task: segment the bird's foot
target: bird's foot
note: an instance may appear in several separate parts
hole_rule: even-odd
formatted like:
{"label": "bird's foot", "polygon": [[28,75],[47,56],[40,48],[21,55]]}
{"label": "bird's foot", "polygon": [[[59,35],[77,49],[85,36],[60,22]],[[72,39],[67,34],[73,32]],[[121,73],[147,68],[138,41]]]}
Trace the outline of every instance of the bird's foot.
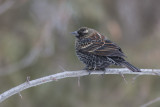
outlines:
{"label": "bird's foot", "polygon": [[99,71],[103,71],[103,74],[100,74],[104,77],[106,71],[105,68],[99,68],[95,70]]}
{"label": "bird's foot", "polygon": [[82,70],[86,70],[89,74],[88,75],[92,74],[91,73],[94,69],[90,67],[86,67]]}

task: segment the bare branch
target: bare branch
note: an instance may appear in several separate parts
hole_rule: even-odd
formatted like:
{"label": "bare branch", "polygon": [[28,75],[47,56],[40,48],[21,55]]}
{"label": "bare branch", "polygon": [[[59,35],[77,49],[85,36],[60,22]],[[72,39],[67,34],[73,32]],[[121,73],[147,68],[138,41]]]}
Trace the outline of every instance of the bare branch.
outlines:
{"label": "bare branch", "polygon": [[156,102],[160,101],[160,97],[159,97],[155,99],[150,101],[147,103],[139,107],[147,107]]}
{"label": "bare branch", "polygon": [[121,75],[126,84],[128,84],[128,83],[124,76],[122,72],[118,73]]}
{"label": "bare branch", "polygon": [[78,87],[80,87],[80,75],[78,78]]}
{"label": "bare branch", "polygon": [[0,5],[0,15],[4,13],[8,10],[14,5],[15,1],[8,1],[4,2],[4,3]]}
{"label": "bare branch", "polygon": [[[22,91],[28,88],[40,85],[48,82],[55,81],[56,81],[60,79],[71,77],[79,77],[88,75],[89,73],[84,70],[79,70],[81,71],[67,71],[55,74],[40,78],[30,81],[29,82],[29,78],[28,81],[5,92],[0,95],[0,102],[4,101],[5,100],[13,95],[14,95],[21,92]],[[118,69],[114,68],[115,69],[106,69],[105,75],[106,74],[118,74],[118,75],[123,72],[123,74],[127,74],[142,75],[159,75],[160,73],[160,69],[141,69],[142,72],[132,72],[129,70],[125,68]],[[104,71],[94,71],[89,75],[97,75],[104,74]]]}
{"label": "bare branch", "polygon": [[[137,74],[139,75],[137,75],[132,78],[133,82],[134,83],[137,78],[141,76],[142,75]],[[157,73],[157,75],[158,75],[158,74]]]}

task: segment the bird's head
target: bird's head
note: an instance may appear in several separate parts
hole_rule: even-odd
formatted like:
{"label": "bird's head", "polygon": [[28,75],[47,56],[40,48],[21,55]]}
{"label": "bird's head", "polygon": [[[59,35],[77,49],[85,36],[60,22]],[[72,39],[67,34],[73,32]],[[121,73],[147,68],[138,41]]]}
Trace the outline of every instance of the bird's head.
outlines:
{"label": "bird's head", "polygon": [[72,34],[73,34],[77,37],[75,38],[81,39],[82,38],[86,38],[95,33],[95,30],[90,28],[84,27],[82,27],[76,31],[72,32]]}

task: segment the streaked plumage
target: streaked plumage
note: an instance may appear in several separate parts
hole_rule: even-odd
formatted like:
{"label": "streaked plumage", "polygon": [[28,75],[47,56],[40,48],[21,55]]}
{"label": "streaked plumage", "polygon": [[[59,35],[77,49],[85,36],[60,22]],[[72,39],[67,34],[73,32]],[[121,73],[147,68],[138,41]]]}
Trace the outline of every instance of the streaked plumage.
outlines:
{"label": "streaked plumage", "polygon": [[86,65],[85,69],[89,71],[90,70],[106,70],[104,69],[111,65],[123,66],[128,68],[129,69],[134,72],[140,72],[140,70],[129,63],[124,59],[125,56],[120,47],[111,41],[107,39],[102,35],[100,34],[95,30],[90,28],[84,27],[83,27],[78,30],[74,32],[71,32],[77,37],[75,45],[76,43],[75,49],[76,47],[76,53],[79,59]]}

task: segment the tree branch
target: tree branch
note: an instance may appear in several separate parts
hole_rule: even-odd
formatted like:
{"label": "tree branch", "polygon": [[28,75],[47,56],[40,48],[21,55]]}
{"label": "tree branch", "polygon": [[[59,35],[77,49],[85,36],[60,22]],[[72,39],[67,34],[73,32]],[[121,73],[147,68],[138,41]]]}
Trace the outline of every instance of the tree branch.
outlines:
{"label": "tree branch", "polygon": [[8,10],[14,5],[15,1],[8,1],[4,2],[4,3],[0,5],[0,15],[4,13]]}
{"label": "tree branch", "polygon": [[160,102],[160,97],[157,98],[150,101],[145,104],[144,104],[139,107],[147,107],[154,103],[158,102],[159,100]]}
{"label": "tree branch", "polygon": [[[71,77],[79,77],[87,75],[89,75],[89,73],[84,70],[79,70],[81,71],[67,71],[55,74],[40,78],[30,81],[29,82],[28,78],[26,82],[15,87],[5,92],[0,95],[0,102],[4,101],[5,100],[13,95],[14,95],[21,92],[22,91],[28,88],[40,85],[48,82],[55,81],[59,80],[60,79]],[[91,72],[90,76],[91,75],[108,74],[132,74],[137,75],[135,74],[140,75],[160,75],[160,69],[141,69],[142,72],[132,72],[129,70],[125,68],[117,68],[119,69],[113,68],[115,69],[106,69],[106,70],[105,74],[104,71],[95,71]]]}

